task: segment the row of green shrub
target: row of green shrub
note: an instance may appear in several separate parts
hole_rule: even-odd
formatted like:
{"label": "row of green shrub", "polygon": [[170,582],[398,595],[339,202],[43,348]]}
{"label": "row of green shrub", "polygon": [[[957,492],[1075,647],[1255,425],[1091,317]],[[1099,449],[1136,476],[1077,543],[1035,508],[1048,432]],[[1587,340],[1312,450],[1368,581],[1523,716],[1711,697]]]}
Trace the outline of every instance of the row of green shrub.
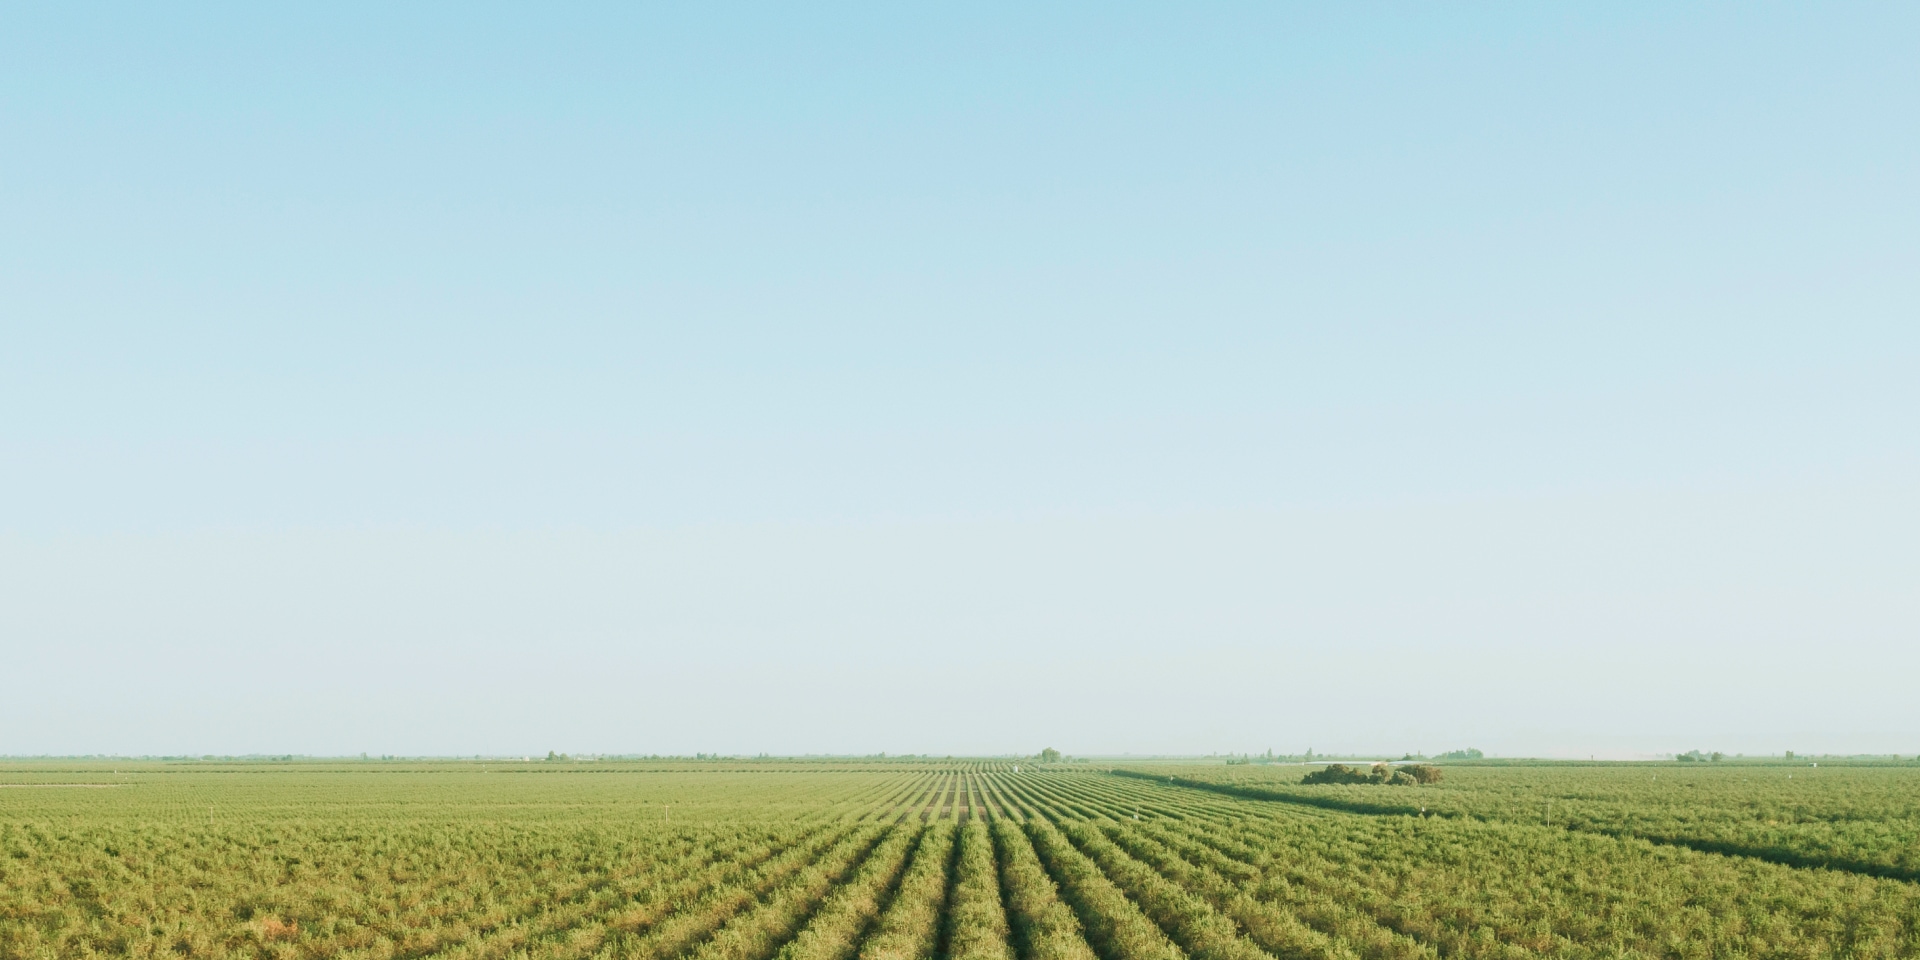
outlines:
{"label": "row of green shrub", "polygon": [[1324,769],[1307,774],[1302,780],[1302,784],[1381,784],[1403,786],[1438,783],[1442,776],[1441,768],[1427,764],[1411,764],[1395,767],[1385,763],[1378,763],[1366,770],[1341,764],[1331,764]]}

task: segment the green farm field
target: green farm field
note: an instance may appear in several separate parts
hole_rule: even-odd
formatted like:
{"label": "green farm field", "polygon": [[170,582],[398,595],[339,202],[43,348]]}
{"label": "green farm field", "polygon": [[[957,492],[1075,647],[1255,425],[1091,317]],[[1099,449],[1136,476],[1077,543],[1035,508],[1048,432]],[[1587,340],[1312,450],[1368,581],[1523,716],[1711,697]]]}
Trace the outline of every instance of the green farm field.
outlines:
{"label": "green farm field", "polygon": [[1300,785],[1301,766],[1020,764],[1001,762],[630,762],[0,764],[0,958],[128,957],[621,958],[720,960],[1384,960],[1465,957],[1920,957],[1920,885],[1914,878],[1920,766],[1706,764],[1448,765],[1438,785]]}

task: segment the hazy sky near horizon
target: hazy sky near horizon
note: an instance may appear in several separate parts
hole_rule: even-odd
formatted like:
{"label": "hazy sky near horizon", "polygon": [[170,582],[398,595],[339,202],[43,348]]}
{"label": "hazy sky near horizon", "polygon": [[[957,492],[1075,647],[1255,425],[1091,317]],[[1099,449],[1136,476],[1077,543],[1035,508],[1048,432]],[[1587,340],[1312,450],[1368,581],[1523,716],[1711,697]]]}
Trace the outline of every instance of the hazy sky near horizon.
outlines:
{"label": "hazy sky near horizon", "polygon": [[1920,58],[1920,8],[1887,4],[972,5],[14,5],[0,11],[0,753],[1034,752],[1441,751],[1624,756],[1685,749],[1920,751]]}

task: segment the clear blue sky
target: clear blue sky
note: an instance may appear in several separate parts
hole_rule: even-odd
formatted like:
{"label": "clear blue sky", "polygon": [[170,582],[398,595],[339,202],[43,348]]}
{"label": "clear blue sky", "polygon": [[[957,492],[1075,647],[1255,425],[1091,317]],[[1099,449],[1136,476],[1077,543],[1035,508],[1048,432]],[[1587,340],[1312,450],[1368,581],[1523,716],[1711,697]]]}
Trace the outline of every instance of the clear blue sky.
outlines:
{"label": "clear blue sky", "polygon": [[9,5],[0,24],[0,752],[1006,751],[1443,750],[1618,755],[1691,749],[1920,751],[1920,123],[1920,9],[1903,4],[967,5],[846,6]]}

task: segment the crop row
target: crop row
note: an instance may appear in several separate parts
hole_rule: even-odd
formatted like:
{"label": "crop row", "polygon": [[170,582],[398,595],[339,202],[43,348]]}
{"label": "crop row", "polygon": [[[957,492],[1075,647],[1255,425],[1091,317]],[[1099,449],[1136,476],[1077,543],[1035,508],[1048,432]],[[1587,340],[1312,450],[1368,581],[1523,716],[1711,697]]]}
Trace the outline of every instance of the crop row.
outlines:
{"label": "crop row", "polygon": [[0,957],[215,955],[269,948],[316,956],[500,956],[610,936],[629,940],[690,897],[714,896],[751,874],[810,859],[812,844],[848,817],[889,816],[907,796],[924,794],[932,777],[913,773],[825,783],[822,801],[783,819],[674,824],[659,817],[624,823],[599,813],[565,829],[507,821],[407,822],[381,817],[347,817],[312,825],[262,815],[230,816],[211,825],[177,823],[170,816],[117,822],[7,819],[0,833]]}
{"label": "crop row", "polygon": [[1369,785],[1303,785],[1298,767],[1220,766],[1135,769],[1139,775],[1165,776],[1250,797],[1384,814],[1428,814],[1521,824],[1533,824],[1649,840],[1707,851],[1744,855],[1793,866],[1818,866],[1920,882],[1920,764],[1832,765],[1770,763],[1670,764],[1634,766],[1447,766],[1441,785],[1413,790]]}
{"label": "crop row", "polygon": [[[1538,826],[1337,814],[1253,804],[1189,792],[1189,798],[1172,798],[1173,790],[1138,781],[1080,774],[1003,778],[1022,804],[1056,826],[1028,824],[1035,837],[1056,831],[1093,862],[1175,941],[1195,956],[1242,954],[1251,946],[1277,957],[1351,955],[1367,957],[1506,956],[1540,952],[1569,956],[1612,955],[1622,950],[1649,956],[1908,956],[1920,951],[1920,899],[1910,885],[1825,871],[1810,871]],[[1136,809],[1150,804],[1162,811],[1135,821]],[[1242,940],[1225,936],[1228,919]]]}
{"label": "crop row", "polygon": [[527,822],[508,804],[443,793],[433,781],[416,782],[412,808],[247,807],[225,794],[228,817],[204,826],[161,804],[144,817],[129,789],[115,817],[87,814],[43,816],[58,803],[38,797],[0,822],[0,960],[78,956],[227,956],[585,960],[1408,960],[1556,957],[1920,957],[1920,897],[1912,884],[1833,871],[1799,869],[1558,826],[1453,817],[1381,816],[1266,802],[1084,769],[959,765],[823,775],[721,773],[624,780],[637,794],[605,799],[612,774],[596,774],[569,815],[550,775],[521,795],[490,781],[497,798],[539,797]]}

